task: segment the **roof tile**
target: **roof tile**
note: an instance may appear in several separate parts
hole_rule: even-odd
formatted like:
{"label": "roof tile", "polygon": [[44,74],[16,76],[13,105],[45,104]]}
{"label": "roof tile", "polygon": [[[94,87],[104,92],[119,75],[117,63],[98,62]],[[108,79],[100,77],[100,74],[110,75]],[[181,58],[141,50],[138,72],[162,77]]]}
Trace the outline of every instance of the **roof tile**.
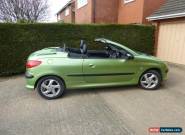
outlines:
{"label": "roof tile", "polygon": [[153,13],[150,17],[149,15],[149,19],[152,17],[154,17],[168,15],[181,13],[185,13],[185,0],[167,0],[165,4],[161,6],[161,8]]}

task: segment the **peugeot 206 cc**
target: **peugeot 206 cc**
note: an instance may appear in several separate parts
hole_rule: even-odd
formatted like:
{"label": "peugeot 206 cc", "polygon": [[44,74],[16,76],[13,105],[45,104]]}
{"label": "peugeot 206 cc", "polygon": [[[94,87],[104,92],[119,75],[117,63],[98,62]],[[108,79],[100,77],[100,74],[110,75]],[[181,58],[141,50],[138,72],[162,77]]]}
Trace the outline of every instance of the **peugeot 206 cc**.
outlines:
{"label": "peugeot 206 cc", "polygon": [[[94,41],[92,45],[86,45],[84,41],[81,41],[79,49],[67,47],[65,45],[62,47],[52,47],[43,49],[35,52],[30,55],[27,61],[26,66],[26,87],[30,89],[36,89],[41,96],[47,99],[55,99],[61,97],[66,89],[70,89],[103,87],[129,85],[138,85],[142,88],[148,90],[154,90],[159,88],[162,82],[167,79],[168,68],[166,64],[162,61],[155,57],[134,51],[121,44],[103,38],[99,38]],[[95,50],[90,48],[98,48]]]}

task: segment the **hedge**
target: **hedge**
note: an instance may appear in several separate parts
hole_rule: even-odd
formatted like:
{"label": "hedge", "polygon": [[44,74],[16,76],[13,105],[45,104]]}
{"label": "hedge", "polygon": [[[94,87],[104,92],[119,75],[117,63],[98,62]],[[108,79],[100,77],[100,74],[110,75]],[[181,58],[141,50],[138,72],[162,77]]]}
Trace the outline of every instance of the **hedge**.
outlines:
{"label": "hedge", "polygon": [[68,46],[79,47],[80,39],[83,39],[90,45],[93,40],[100,37],[107,38],[114,41],[121,43],[128,47],[132,49],[150,54],[154,53],[153,52],[154,36],[154,26],[130,25],[85,25],[63,24],[5,24],[1,23],[0,26],[0,76],[12,75],[22,73],[25,71],[25,63],[27,58],[29,54],[39,49],[47,47],[63,46],[63,43],[66,43]]}

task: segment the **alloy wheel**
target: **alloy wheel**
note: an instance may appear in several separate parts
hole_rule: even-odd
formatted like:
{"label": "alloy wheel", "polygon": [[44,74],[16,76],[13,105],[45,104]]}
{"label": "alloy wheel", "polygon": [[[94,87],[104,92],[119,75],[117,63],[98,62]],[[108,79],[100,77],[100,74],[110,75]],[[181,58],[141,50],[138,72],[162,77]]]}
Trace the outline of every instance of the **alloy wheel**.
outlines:
{"label": "alloy wheel", "polygon": [[145,73],[141,78],[140,83],[143,88],[148,89],[154,89],[159,83],[159,79],[157,75],[153,73]]}
{"label": "alloy wheel", "polygon": [[61,89],[60,83],[56,80],[52,79],[48,79],[44,80],[41,84],[41,85],[40,89],[43,95],[50,98],[55,97],[60,93]]}

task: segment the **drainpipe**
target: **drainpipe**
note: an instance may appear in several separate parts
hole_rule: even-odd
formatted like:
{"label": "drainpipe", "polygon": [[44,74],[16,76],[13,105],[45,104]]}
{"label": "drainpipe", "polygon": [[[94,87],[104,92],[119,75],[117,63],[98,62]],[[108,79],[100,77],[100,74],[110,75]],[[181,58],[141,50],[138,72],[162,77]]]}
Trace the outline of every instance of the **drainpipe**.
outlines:
{"label": "drainpipe", "polygon": [[96,23],[96,0],[92,0],[92,23]]}
{"label": "drainpipe", "polygon": [[157,22],[153,22],[153,23],[155,27],[154,40],[154,55],[157,56],[158,47],[158,43],[159,33],[160,22],[156,21]]}

